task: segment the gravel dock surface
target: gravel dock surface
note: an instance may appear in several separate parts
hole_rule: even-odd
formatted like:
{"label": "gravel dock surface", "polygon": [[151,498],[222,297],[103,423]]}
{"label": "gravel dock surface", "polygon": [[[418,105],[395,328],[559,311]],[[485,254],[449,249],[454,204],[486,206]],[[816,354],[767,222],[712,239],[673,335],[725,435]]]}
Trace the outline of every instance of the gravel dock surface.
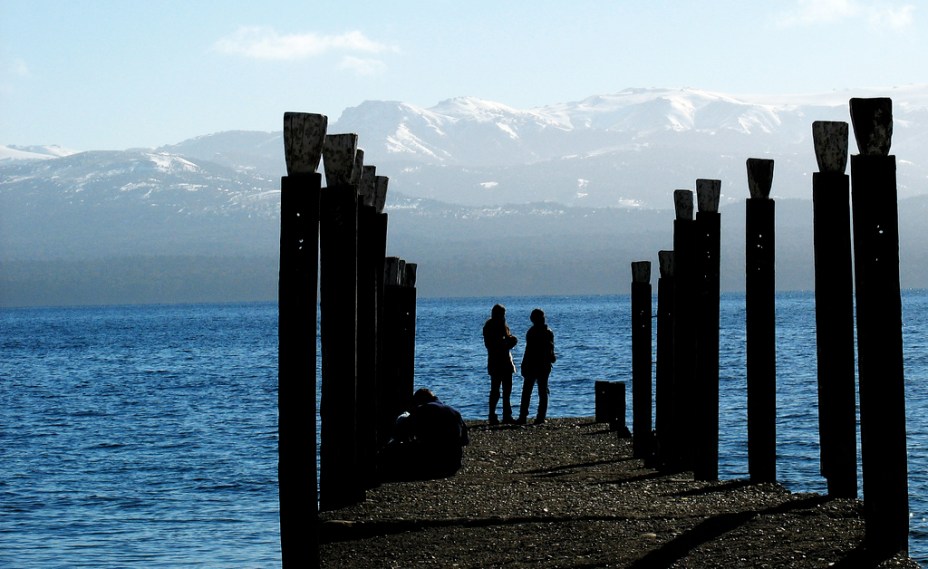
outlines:
{"label": "gravel dock surface", "polygon": [[471,445],[465,448],[464,467],[453,477],[439,480],[386,483],[368,491],[364,503],[321,514],[321,566],[325,568],[576,568],[756,568],[895,567],[918,568],[918,564],[901,554],[890,560],[871,560],[862,546],[864,531],[861,501],[831,500],[816,494],[794,494],[777,484],[751,484],[743,480],[696,482],[690,472],[661,473],[632,458],[632,443],[591,418],[551,419],[543,425],[489,427],[481,423],[470,423]]}

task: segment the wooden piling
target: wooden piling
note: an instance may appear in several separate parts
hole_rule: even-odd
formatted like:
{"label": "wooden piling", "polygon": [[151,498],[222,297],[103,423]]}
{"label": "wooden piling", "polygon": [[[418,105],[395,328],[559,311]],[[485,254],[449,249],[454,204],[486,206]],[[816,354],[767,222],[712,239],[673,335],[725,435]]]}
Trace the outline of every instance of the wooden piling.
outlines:
{"label": "wooden piling", "polygon": [[773,160],[747,159],[747,171],[751,198],[746,199],[746,354],[748,425],[748,458],[750,479],[754,482],[776,482],[776,359],[775,328],[775,202],[769,198],[773,175]]}
{"label": "wooden piling", "polygon": [[666,464],[673,469],[692,469],[696,433],[693,428],[694,416],[695,363],[697,355],[696,335],[697,331],[696,297],[697,283],[696,255],[696,226],[693,217],[693,190],[674,190],[675,215],[673,239],[674,249],[674,316],[673,339],[674,353],[671,414],[672,430],[668,440]]}
{"label": "wooden piling", "polygon": [[320,508],[334,509],[363,500],[365,493],[358,468],[357,421],[357,343],[358,305],[357,301],[358,279],[357,255],[358,231],[358,203],[357,174],[353,174],[357,147],[357,134],[326,135],[324,151],[324,161],[327,186],[322,190],[320,232],[320,273],[322,362]]}
{"label": "wooden piling", "polygon": [[861,438],[866,545],[871,551],[888,554],[907,550],[908,530],[908,502],[901,301],[899,279],[899,246],[895,157],[889,154],[892,131],[892,101],[887,98],[850,100],[850,108],[853,127],[860,154],[851,156],[851,184],[853,219]]}
{"label": "wooden piling", "polygon": [[358,299],[357,416],[359,470],[367,487],[377,485],[376,463],[377,451],[382,442],[378,438],[378,417],[377,364],[378,355],[377,324],[377,310],[378,280],[382,280],[386,236],[379,233],[378,213],[374,206],[376,167],[363,164],[359,185],[358,222]]}
{"label": "wooden piling", "polygon": [[853,276],[851,260],[850,192],[849,177],[845,174],[848,152],[848,124],[844,122],[816,121],[812,126],[814,144],[820,172],[813,173],[812,184],[814,243],[816,328],[821,471],[827,482],[829,495],[833,497],[857,498],[856,396],[855,391]]}
{"label": "wooden piling", "polygon": [[663,461],[665,440],[671,429],[672,382],[673,378],[673,304],[674,290],[673,251],[658,251],[660,276],[658,282],[655,384],[655,413],[654,422],[658,447],[656,450],[659,461]]}
{"label": "wooden piling", "polygon": [[409,409],[414,387],[416,296],[416,265],[395,257],[387,257],[385,264],[384,307],[385,330],[384,335],[384,365],[386,372],[385,385],[388,395],[384,403],[394,419],[401,412]]}
{"label": "wooden piling", "polygon": [[287,174],[281,181],[281,219],[278,306],[278,420],[280,532],[282,567],[287,568],[319,567],[319,556],[316,449],[316,341],[319,208],[322,176],[316,172],[320,161],[327,122],[325,115],[302,113],[284,113],[284,139]]}
{"label": "wooden piling", "polygon": [[637,458],[651,457],[653,444],[652,427],[652,290],[650,282],[651,264],[648,260],[631,263],[633,280],[631,286],[632,334],[632,357],[633,455]]}
{"label": "wooden piling", "polygon": [[696,214],[697,247],[698,283],[697,322],[698,326],[696,368],[695,411],[696,419],[693,426],[699,433],[696,441],[698,446],[693,467],[696,480],[718,480],[719,442],[719,342],[720,308],[720,217],[719,210],[721,180],[698,179],[696,183],[698,210]]}

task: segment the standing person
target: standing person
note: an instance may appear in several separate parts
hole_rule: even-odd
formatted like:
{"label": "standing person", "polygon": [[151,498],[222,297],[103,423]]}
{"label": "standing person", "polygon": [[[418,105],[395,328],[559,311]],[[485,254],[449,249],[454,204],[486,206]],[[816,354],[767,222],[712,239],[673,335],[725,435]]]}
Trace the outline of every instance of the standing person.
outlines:
{"label": "standing person", "polygon": [[511,334],[505,318],[505,306],[496,303],[491,310],[491,318],[487,320],[483,328],[483,335],[488,357],[488,370],[491,380],[491,387],[489,397],[489,425],[495,425],[500,423],[496,413],[496,408],[500,398],[500,389],[502,388],[503,423],[509,424],[514,423],[510,401],[512,388],[512,378],[515,368],[510,351],[517,343],[517,338]]}
{"label": "standing person", "polygon": [[534,424],[541,424],[545,422],[549,394],[548,381],[552,366],[556,359],[554,347],[554,335],[552,330],[546,326],[544,312],[536,308],[531,312],[530,319],[533,325],[526,333],[526,346],[521,365],[521,373],[523,377],[523,385],[518,424],[525,424],[527,419],[529,405],[533,388],[536,382],[538,386],[538,407]]}

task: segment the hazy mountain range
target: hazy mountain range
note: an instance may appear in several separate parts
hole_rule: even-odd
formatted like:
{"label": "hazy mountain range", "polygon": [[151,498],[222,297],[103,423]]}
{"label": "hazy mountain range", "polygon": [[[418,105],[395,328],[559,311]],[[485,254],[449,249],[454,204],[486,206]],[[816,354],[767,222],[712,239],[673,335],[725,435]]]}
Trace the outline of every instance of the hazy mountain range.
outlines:
{"label": "hazy mountain range", "polygon": [[[657,250],[672,248],[672,191],[695,187],[696,178],[722,179],[723,285],[726,290],[743,290],[745,160],[750,157],[775,159],[773,196],[777,201],[777,280],[779,289],[812,288],[811,173],[817,170],[811,140],[811,123],[816,120],[848,120],[848,99],[852,96],[892,96],[894,104],[893,154],[897,155],[904,287],[928,287],[927,251],[919,236],[920,217],[928,205],[928,86],[877,92],[859,92],[764,102],[693,90],[638,89],[530,110],[472,98],[451,99],[426,110],[400,102],[370,101],[346,110],[329,125],[329,133],[357,132],[368,163],[390,179],[388,253],[419,264],[419,292],[423,295],[607,294],[628,292],[630,261],[653,260],[655,283]],[[119,302],[179,302],[274,299],[276,291],[280,177],[284,174],[282,132],[226,131],[155,149],[75,152],[57,147],[0,146],[0,303],[8,305]]]}

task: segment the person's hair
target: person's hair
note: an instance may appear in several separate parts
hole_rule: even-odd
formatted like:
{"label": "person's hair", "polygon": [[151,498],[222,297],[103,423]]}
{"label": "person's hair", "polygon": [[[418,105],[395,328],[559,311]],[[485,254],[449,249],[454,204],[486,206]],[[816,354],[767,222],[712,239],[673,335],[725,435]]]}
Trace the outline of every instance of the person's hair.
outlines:
{"label": "person's hair", "polygon": [[504,319],[506,310],[502,304],[495,304],[491,311],[491,317],[495,319]]}
{"label": "person's hair", "polygon": [[531,311],[530,320],[533,324],[538,325],[543,325],[545,322],[545,316],[544,312],[540,309],[537,308]]}
{"label": "person's hair", "polygon": [[437,396],[427,388],[419,388],[413,395],[413,406],[415,407],[439,400],[438,399]]}

